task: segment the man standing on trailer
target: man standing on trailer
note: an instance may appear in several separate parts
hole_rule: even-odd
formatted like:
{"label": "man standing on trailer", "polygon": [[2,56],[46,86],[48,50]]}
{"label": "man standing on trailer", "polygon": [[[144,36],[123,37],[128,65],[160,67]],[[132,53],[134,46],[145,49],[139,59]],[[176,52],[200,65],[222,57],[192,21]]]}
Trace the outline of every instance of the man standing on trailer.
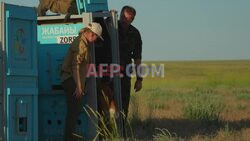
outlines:
{"label": "man standing on trailer", "polygon": [[39,4],[37,8],[38,17],[39,16],[45,16],[47,11],[50,10],[52,12],[62,14],[77,14],[77,11],[76,0],[39,0]]}
{"label": "man standing on trailer", "polygon": [[79,35],[72,43],[69,48],[63,63],[61,73],[62,85],[66,94],[67,112],[66,116],[65,133],[65,141],[74,141],[74,132],[78,116],[79,116],[82,106],[82,100],[83,96],[85,93],[85,85],[87,74],[87,66],[90,62],[90,44],[96,41],[98,37],[102,39],[101,35],[102,33],[102,28],[100,24],[94,22],[89,24],[88,23],[87,27],[80,30]]}
{"label": "man standing on trailer", "polygon": [[[126,72],[126,67],[130,64],[132,63],[132,58],[134,61],[135,66],[136,64],[136,68],[141,64],[142,52],[142,42],[140,33],[137,28],[130,24],[133,22],[133,21],[136,15],[136,11],[133,7],[129,6],[124,6],[121,11],[120,15],[120,19],[118,23],[119,28],[119,43],[120,49],[119,47],[120,55],[120,64],[123,68],[122,72],[124,77],[122,78],[121,79],[121,86],[122,104],[122,108],[125,115],[125,119],[127,118],[129,105],[130,97],[131,82],[131,78],[128,73],[127,75]],[[142,80],[143,80],[138,73],[136,73],[137,77],[134,86],[135,93],[141,90],[142,86]]]}

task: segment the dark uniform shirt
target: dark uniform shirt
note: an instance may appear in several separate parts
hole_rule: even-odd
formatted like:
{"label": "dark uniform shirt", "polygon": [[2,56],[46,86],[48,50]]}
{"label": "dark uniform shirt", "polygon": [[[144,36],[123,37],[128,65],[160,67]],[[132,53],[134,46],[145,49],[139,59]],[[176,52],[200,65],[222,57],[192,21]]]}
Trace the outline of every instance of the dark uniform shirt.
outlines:
{"label": "dark uniform shirt", "polygon": [[140,33],[137,28],[136,28],[132,25],[130,25],[126,31],[123,28],[120,22],[119,23],[119,44],[120,58],[120,62],[121,66],[126,67],[126,65],[132,63],[132,59],[136,60],[137,59],[141,59],[142,57],[142,42]]}

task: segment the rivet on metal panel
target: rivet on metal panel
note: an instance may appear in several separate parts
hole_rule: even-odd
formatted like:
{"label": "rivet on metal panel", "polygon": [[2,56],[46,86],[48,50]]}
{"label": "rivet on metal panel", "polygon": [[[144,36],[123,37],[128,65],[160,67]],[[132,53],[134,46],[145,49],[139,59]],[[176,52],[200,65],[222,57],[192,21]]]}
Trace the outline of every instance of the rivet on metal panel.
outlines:
{"label": "rivet on metal panel", "polygon": [[57,120],[57,124],[60,125],[62,124],[62,121],[61,120]]}
{"label": "rivet on metal panel", "polygon": [[47,121],[48,125],[51,125],[53,123],[51,122],[53,121],[49,120]]}
{"label": "rivet on metal panel", "polygon": [[78,125],[81,125],[81,120],[78,120]]}

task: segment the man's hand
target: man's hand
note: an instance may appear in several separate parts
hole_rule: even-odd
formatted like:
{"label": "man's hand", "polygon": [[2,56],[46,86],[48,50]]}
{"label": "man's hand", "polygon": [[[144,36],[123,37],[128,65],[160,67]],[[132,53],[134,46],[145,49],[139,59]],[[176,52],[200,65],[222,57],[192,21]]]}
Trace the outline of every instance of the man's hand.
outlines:
{"label": "man's hand", "polygon": [[142,88],[142,81],[140,80],[136,80],[134,87],[135,92],[137,92],[141,90]]}
{"label": "man's hand", "polygon": [[77,100],[80,100],[81,98],[84,94],[83,89],[82,91],[81,87],[77,87],[74,94]]}

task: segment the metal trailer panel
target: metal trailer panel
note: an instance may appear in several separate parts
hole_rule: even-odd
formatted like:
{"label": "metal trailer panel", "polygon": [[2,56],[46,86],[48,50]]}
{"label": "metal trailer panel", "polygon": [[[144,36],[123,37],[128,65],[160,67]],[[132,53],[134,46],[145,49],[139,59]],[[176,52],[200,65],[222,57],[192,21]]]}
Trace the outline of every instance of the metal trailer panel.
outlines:
{"label": "metal trailer panel", "polygon": [[1,62],[0,67],[0,141],[3,141],[4,137],[3,138],[4,132],[4,122],[3,124],[4,120],[2,119],[4,119],[3,114],[4,116],[4,108],[3,93],[3,67],[2,63],[3,61],[2,46],[2,21],[3,23],[2,18],[2,12],[3,8],[1,3],[0,6],[0,46],[1,50],[0,55],[0,64]]}
{"label": "metal trailer panel", "polygon": [[[111,12],[112,16],[112,28],[111,32],[112,40],[112,62],[116,64],[120,64],[119,47],[119,42],[118,21],[118,17],[117,12],[113,11]],[[117,104],[117,108],[119,112],[122,112],[122,106],[121,89],[121,78],[117,75],[115,73],[114,78],[114,84],[113,82],[114,90],[114,97]],[[124,130],[123,119],[124,121],[122,114],[123,113],[119,113],[120,115],[117,120],[118,124],[118,126],[119,132],[121,137],[124,137],[123,133],[124,133],[123,129]]]}
{"label": "metal trailer panel", "polygon": [[4,3],[1,2],[0,6],[0,16],[1,20],[0,25],[0,31],[1,29],[0,36],[1,36],[0,38],[1,54],[0,52],[1,58],[1,65],[0,63],[1,69],[0,67],[1,75],[0,73],[1,77],[0,84],[1,82],[0,99],[0,132],[0,141],[6,141],[6,96],[5,89],[3,89],[5,86],[5,76],[3,75],[5,72],[5,66],[4,59],[5,59],[4,55],[3,51],[4,53]]}
{"label": "metal trailer panel", "polygon": [[[66,109],[67,108],[66,103],[66,97],[62,94],[54,94],[48,95],[42,94],[44,95],[39,95],[39,140],[41,141],[45,141],[49,140],[54,141],[62,141],[64,137],[64,133]],[[87,128],[87,117],[85,113],[83,108],[82,111],[77,122],[76,133],[84,138],[87,136],[88,129]],[[84,99],[84,103],[86,103],[86,99]]]}
{"label": "metal trailer panel", "polygon": [[28,95],[22,94],[24,95],[18,94],[9,95],[8,99],[9,109],[8,120],[7,141],[38,141],[38,125],[37,116],[33,116],[36,114],[37,115],[38,110],[37,112],[38,106],[37,107],[38,100],[38,96],[36,95]]}
{"label": "metal trailer panel", "polygon": [[37,103],[37,96],[38,92],[37,85],[37,53],[36,46],[37,48],[36,37],[36,13],[34,8],[19,6],[8,4],[2,3],[1,6],[5,8],[2,11],[2,25],[2,47],[2,78],[3,88],[4,112],[5,126],[6,132],[4,132],[4,141],[12,141],[16,140],[21,141],[23,140],[36,141],[38,140],[38,127],[37,114],[38,110]]}
{"label": "metal trailer panel", "polygon": [[[65,16],[67,15],[60,14],[62,15],[48,16],[43,16],[37,17],[38,22],[41,21],[51,21],[51,24],[54,24],[56,20],[64,20],[62,22],[66,23],[65,22]],[[67,20],[67,21],[72,23],[74,20],[74,19],[78,19],[82,20],[82,16],[80,15],[72,15],[71,14],[70,19]]]}
{"label": "metal trailer panel", "polygon": [[7,76],[18,76],[33,77],[37,77],[37,52],[36,48],[37,44],[36,39],[37,41],[36,34],[36,13],[34,8],[25,7],[6,4],[5,7],[5,17],[6,21],[5,26],[6,30],[5,35],[6,41],[5,46],[6,44],[6,60],[7,68],[6,70]]}
{"label": "metal trailer panel", "polygon": [[77,6],[78,14],[80,14],[84,12],[93,12],[104,11],[108,11],[108,4],[107,0],[76,0]]}

